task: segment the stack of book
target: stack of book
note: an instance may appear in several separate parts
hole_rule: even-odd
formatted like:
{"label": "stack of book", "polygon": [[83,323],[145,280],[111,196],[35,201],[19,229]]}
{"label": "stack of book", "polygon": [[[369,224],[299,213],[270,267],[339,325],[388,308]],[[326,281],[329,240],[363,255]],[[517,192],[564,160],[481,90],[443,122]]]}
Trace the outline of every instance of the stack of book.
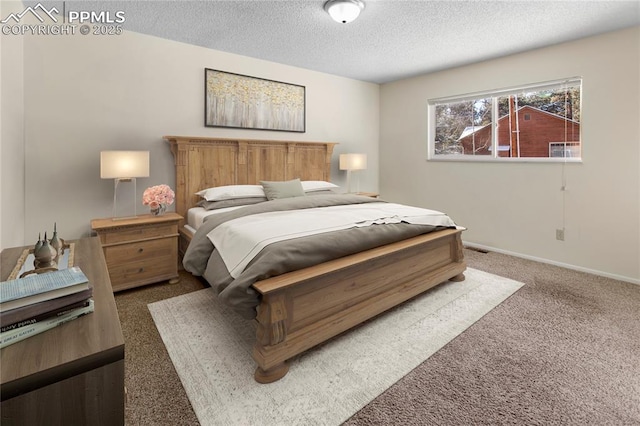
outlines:
{"label": "stack of book", "polygon": [[0,348],[7,346],[48,330],[62,324],[94,311],[94,304],[92,299],[93,289],[85,275],[78,266],[42,274],[33,275],[10,281],[0,282]]}

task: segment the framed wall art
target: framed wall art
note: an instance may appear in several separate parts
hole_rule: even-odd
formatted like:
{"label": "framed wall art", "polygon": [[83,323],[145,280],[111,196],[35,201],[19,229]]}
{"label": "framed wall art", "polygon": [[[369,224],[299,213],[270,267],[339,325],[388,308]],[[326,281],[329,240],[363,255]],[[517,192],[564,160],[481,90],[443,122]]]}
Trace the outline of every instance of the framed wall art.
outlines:
{"label": "framed wall art", "polygon": [[222,127],[297,132],[305,132],[305,86],[291,84],[205,68],[205,127]]}

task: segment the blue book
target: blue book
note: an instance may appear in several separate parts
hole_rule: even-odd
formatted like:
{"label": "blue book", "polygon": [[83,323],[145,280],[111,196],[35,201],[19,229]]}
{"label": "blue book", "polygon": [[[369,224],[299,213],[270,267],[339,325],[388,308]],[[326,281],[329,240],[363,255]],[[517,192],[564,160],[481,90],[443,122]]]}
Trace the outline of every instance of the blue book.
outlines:
{"label": "blue book", "polygon": [[89,288],[88,279],[78,266],[42,274],[34,274],[23,278],[2,282],[0,282],[0,313],[13,309],[69,295]]}

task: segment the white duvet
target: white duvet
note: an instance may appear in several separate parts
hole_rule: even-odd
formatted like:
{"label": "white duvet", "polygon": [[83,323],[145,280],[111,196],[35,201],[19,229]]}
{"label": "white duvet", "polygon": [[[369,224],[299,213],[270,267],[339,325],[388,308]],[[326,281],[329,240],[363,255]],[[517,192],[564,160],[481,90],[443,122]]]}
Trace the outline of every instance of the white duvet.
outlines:
{"label": "white duvet", "polygon": [[269,244],[290,239],[357,227],[404,222],[410,224],[440,226],[455,226],[454,222],[442,212],[398,204],[381,202],[363,204],[345,205],[263,213],[243,217],[228,221],[214,229],[206,235],[218,251],[232,277],[237,278],[256,255]]}

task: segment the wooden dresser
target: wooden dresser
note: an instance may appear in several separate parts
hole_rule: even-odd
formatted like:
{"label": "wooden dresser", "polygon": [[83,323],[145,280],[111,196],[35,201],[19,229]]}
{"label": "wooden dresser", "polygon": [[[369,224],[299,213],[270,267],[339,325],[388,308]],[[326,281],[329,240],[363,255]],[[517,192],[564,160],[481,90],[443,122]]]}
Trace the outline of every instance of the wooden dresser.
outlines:
{"label": "wooden dresser", "polygon": [[165,280],[178,281],[178,225],[182,217],[175,213],[167,213],[161,216],[143,215],[131,219],[115,220],[109,218],[92,220],[91,226],[100,238],[111,280],[112,287],[114,292],[136,287]]}
{"label": "wooden dresser", "polygon": [[[94,312],[8,346],[0,350],[1,384],[1,425],[124,425],[124,340],[103,254],[98,237],[75,240],[75,263],[85,273],[93,287]],[[0,280],[6,280],[23,251],[25,247],[2,250]]]}

